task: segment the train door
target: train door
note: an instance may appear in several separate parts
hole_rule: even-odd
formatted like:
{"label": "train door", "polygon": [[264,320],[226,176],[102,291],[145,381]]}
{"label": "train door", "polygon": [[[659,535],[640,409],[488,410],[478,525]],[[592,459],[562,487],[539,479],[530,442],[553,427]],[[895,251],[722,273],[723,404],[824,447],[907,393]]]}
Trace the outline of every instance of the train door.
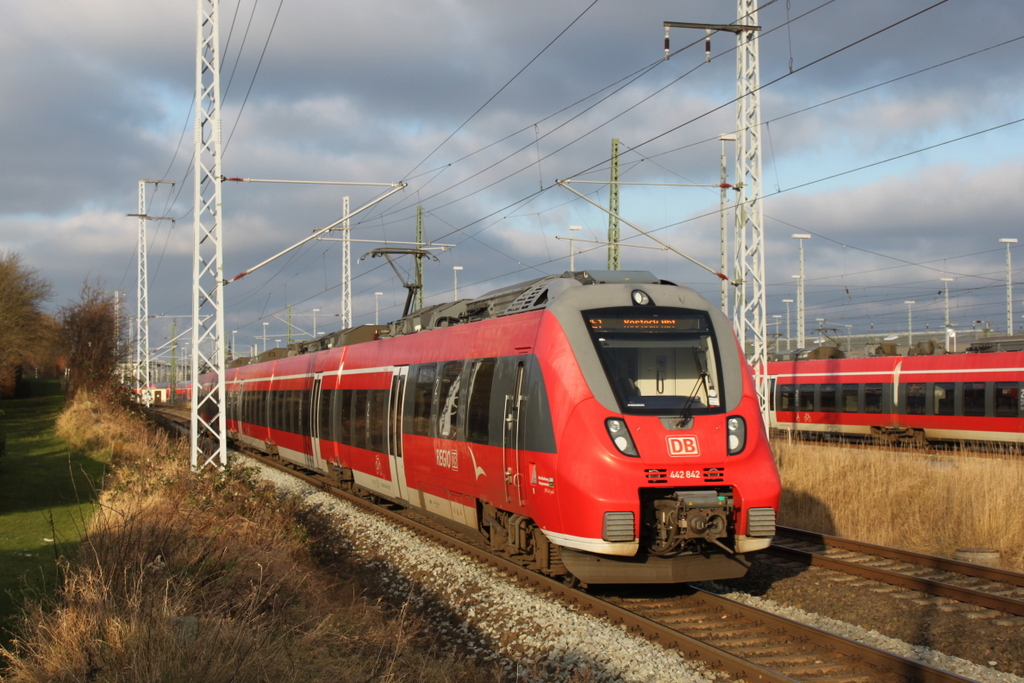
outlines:
{"label": "train door", "polygon": [[322,381],[323,373],[315,373],[313,381],[313,385],[310,397],[310,406],[307,412],[308,426],[307,433],[309,434],[310,444],[305,450],[306,458],[306,465],[309,469],[318,470],[323,469],[317,465],[321,461],[320,444],[320,427],[322,423],[320,416],[323,402]]}
{"label": "train door", "polygon": [[390,460],[390,467],[399,497],[403,500],[409,500],[406,481],[403,448],[403,416],[404,396],[407,384],[408,370],[407,366],[395,368],[392,381],[387,423],[388,437],[387,447]]}
{"label": "train door", "polygon": [[525,388],[525,363],[519,362],[516,368],[512,394],[505,397],[503,440],[503,460],[505,495],[505,502],[516,502],[521,506],[525,501],[525,493],[520,456],[520,444],[525,405],[523,393]]}

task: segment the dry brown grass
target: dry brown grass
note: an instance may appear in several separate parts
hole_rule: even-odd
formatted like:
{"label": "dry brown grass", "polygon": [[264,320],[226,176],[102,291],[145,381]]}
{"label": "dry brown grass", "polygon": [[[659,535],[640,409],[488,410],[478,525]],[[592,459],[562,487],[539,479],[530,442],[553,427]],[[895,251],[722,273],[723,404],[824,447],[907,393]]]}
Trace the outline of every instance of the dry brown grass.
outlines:
{"label": "dry brown grass", "polygon": [[494,681],[497,673],[472,666],[430,640],[416,616],[368,602],[358,581],[325,569],[311,553],[307,529],[297,523],[299,510],[240,471],[189,473],[186,448],[149,427],[142,417],[80,396],[61,418],[59,430],[75,448],[111,450],[115,467],[77,558],[65,567],[62,588],[54,600],[27,605],[15,646],[1,653],[10,666],[2,680],[12,683],[67,681],[190,681]]}
{"label": "dry brown grass", "polygon": [[950,558],[958,548],[983,548],[1000,550],[1003,568],[1024,572],[1024,525],[1019,520],[1019,503],[1024,486],[1024,458],[1018,455],[996,458],[975,458],[955,454],[931,456],[909,450],[895,454],[848,448],[834,444],[776,441],[773,445],[784,487],[779,524]]}

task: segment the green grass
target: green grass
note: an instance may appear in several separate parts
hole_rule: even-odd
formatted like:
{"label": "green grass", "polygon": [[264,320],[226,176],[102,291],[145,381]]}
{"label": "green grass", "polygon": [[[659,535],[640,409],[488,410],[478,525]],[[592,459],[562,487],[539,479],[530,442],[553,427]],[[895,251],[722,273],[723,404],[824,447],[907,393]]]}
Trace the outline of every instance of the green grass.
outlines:
{"label": "green grass", "polygon": [[56,585],[58,557],[73,553],[96,504],[96,494],[107,463],[80,453],[72,453],[54,431],[55,422],[64,405],[64,396],[52,395],[36,398],[0,401],[0,421],[6,434],[6,454],[0,458],[0,644],[9,645],[9,630],[26,593],[42,596],[51,592]]}

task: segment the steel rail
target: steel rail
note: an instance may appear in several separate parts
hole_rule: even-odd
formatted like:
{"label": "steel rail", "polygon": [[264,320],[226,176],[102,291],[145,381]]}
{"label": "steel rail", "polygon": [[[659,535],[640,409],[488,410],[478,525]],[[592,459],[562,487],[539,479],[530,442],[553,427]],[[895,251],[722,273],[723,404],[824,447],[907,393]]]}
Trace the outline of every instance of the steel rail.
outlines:
{"label": "steel rail", "polygon": [[[476,559],[583,608],[592,614],[603,617],[667,648],[679,650],[692,659],[701,659],[709,666],[745,680],[769,683],[798,683],[799,679],[794,679],[630,610],[566,585],[562,582],[530,570],[512,561],[396,512],[338,488],[323,478],[309,474],[263,455],[244,453],[254,460],[284,472],[313,486]],[[763,624],[777,633],[784,633],[799,641],[806,641],[907,679],[911,683],[969,683],[971,679],[818,629],[705,591],[697,591],[696,601],[756,624]],[[174,421],[165,414],[166,422]]]}
{"label": "steel rail", "polygon": [[[261,463],[274,467],[372,512],[448,546],[583,608],[589,612],[626,626],[628,630],[671,649],[676,649],[741,679],[769,683],[795,683],[799,681],[629,610],[566,585],[560,581],[527,569],[515,562],[458,539],[444,532],[327,484],[322,478],[311,476],[262,456],[253,456]],[[775,630],[784,632],[904,677],[912,683],[970,683],[970,679],[776,615],[702,591],[700,600],[755,623],[765,623]]]}
{"label": "steel rail", "polygon": [[[937,580],[917,577],[896,570],[874,567],[848,560],[830,557],[819,552],[773,544],[768,552],[785,556],[811,565],[855,575],[929,594],[1004,612],[1024,617],[1024,600],[959,586]],[[839,548],[949,572],[962,574],[1006,584],[1024,586],[1024,575],[960,561],[934,557],[785,527],[777,527],[777,534],[787,537],[822,545],[826,548]]]}

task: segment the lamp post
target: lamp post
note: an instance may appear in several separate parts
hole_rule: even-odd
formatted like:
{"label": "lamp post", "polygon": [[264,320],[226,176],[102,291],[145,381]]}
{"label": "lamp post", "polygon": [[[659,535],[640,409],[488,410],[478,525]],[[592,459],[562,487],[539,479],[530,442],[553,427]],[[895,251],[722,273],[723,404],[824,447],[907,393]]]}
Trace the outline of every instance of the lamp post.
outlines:
{"label": "lamp post", "polygon": [[237,330],[232,330],[231,333],[232,334],[231,343],[230,354],[233,361],[235,357],[234,351],[236,347],[235,344],[235,335],[237,334]]}
{"label": "lamp post", "polygon": [[797,341],[797,348],[801,349],[805,346],[803,309],[803,291],[802,278],[799,274],[790,276],[797,281],[797,329],[796,333]]}
{"label": "lamp post", "polygon": [[453,266],[454,290],[454,298],[457,302],[458,298],[458,271],[464,270],[462,266]]}
{"label": "lamp post", "polygon": [[383,292],[374,292],[375,300],[375,325],[379,325],[379,297],[383,295]]}
{"label": "lamp post", "polygon": [[791,350],[791,340],[790,309],[790,305],[794,301],[791,299],[785,299],[781,300],[786,304],[786,332],[787,344],[786,346],[787,350]]}
{"label": "lamp post", "polygon": [[570,233],[569,240],[570,263],[569,266],[570,271],[575,272],[574,257],[574,249],[573,232],[576,231],[581,230],[581,226],[577,225],[570,225],[569,228]]}
{"label": "lamp post", "polygon": [[913,345],[912,320],[912,306],[917,302],[912,300],[907,300],[904,302],[908,307],[908,355],[910,347]]}
{"label": "lamp post", "polygon": [[804,240],[812,238],[810,234],[799,233],[795,233],[790,236],[798,241],[799,247],[799,263],[800,269],[798,279],[797,312],[798,322],[798,347],[803,349],[805,342],[804,334],[805,330],[805,291],[804,248],[803,244]]}
{"label": "lamp post", "polygon": [[[781,334],[780,330],[782,314],[774,314],[771,316],[774,320],[775,318],[774,323],[776,327],[776,335],[781,338]],[[781,351],[781,344],[777,344],[777,349]]]}
{"label": "lamp post", "polygon": [[850,353],[852,350],[852,343],[851,336],[852,324],[844,324],[843,326],[847,328],[847,346],[848,344],[847,353]]}
{"label": "lamp post", "polygon": [[313,328],[312,337],[315,339],[317,335],[316,327],[317,319],[317,313],[321,310],[318,308],[313,308]]}
{"label": "lamp post", "polygon": [[1007,334],[1012,336],[1012,285],[1010,245],[1018,242],[1018,238],[1001,238],[998,242],[1006,244],[1006,273],[1007,291],[1006,295],[1007,307]]}
{"label": "lamp post", "polygon": [[267,334],[267,327],[269,324],[269,322],[263,322],[263,351],[266,352]]}

